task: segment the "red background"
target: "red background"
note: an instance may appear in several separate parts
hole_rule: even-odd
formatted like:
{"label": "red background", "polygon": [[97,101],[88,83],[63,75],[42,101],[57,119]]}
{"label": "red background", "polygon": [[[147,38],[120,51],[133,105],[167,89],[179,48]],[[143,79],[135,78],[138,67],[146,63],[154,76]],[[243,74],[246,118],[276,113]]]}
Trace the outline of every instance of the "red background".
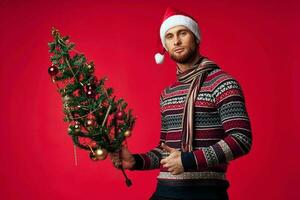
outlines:
{"label": "red background", "polygon": [[227,176],[230,181],[229,195],[231,200],[273,199],[299,199],[298,187],[300,175],[299,146],[300,138],[297,125],[300,121],[296,118],[300,110],[297,105],[300,99],[298,74],[296,48],[299,43],[299,3],[288,1],[189,1],[94,1],[56,1],[42,2],[1,0],[0,5],[1,30],[0,35],[0,81],[1,100],[0,177],[0,199],[47,199],[148,199],[154,190],[158,171],[128,172],[129,177],[133,180],[133,185],[130,189],[125,186],[123,177],[120,171],[115,170],[109,160],[94,162],[89,159],[86,151],[77,150],[79,166],[75,167],[73,161],[73,148],[71,139],[67,134],[67,124],[63,122],[62,103],[59,95],[47,72],[50,63],[47,43],[51,41],[51,26],[57,27],[63,35],[69,35],[79,51],[83,52],[89,60],[94,60],[97,77],[107,76],[110,80],[106,83],[115,89],[115,94],[119,97],[124,97],[138,118],[132,137],[128,140],[131,152],[146,152],[157,144],[160,127],[159,98],[160,91],[175,80],[175,64],[168,58],[164,65],[155,65],[154,58],[157,46],[159,26],[166,8],[171,5],[188,13],[197,19],[201,28],[203,37],[201,52],[218,63],[223,69],[235,77],[241,84],[246,97],[246,103],[253,129],[253,145],[250,154],[231,162]]}

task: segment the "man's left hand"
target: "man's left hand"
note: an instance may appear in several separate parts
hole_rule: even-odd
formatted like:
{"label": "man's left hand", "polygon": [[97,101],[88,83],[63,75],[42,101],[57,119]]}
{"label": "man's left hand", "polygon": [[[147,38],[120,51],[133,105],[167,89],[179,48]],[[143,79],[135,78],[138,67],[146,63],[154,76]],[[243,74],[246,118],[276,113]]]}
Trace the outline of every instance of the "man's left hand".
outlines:
{"label": "man's left hand", "polygon": [[168,168],[168,171],[171,172],[172,175],[176,175],[180,174],[184,172],[184,170],[181,159],[181,152],[175,149],[168,146],[163,143],[161,146],[162,148],[170,154],[169,156],[163,159],[162,159],[160,163],[162,164],[164,168]]}

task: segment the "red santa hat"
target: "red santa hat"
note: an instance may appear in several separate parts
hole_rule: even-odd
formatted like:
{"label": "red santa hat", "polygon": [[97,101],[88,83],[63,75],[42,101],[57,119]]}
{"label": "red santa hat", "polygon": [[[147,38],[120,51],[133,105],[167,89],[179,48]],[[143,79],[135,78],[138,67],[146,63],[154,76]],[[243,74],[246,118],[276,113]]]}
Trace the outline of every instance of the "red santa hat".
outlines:
{"label": "red santa hat", "polygon": [[182,25],[186,27],[195,35],[197,39],[197,43],[201,42],[200,41],[200,31],[198,25],[198,24],[195,19],[194,19],[190,16],[178,10],[171,7],[168,7],[164,15],[164,17],[162,23],[160,27],[160,38],[162,46],[159,48],[161,48],[159,52],[155,54],[155,60],[157,64],[162,64],[164,60],[164,53],[166,52],[165,37],[166,32],[171,28],[176,27],[174,26]]}

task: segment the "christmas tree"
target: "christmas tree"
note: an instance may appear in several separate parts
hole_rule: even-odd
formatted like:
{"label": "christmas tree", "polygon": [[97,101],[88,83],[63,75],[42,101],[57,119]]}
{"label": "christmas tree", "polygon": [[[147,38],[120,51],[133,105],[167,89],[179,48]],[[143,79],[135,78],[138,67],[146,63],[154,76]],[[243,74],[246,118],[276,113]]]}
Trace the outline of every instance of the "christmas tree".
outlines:
{"label": "christmas tree", "polygon": [[[117,152],[121,149],[121,145],[126,142],[126,138],[130,136],[136,118],[132,114],[132,110],[127,108],[127,103],[121,98],[117,100],[113,93],[113,89],[105,86],[106,77],[99,80],[94,74],[95,68],[93,61],[88,62],[85,56],[74,49],[75,45],[69,41],[69,36],[62,36],[57,29],[53,28],[52,33],[54,41],[48,43],[52,64],[48,69],[52,82],[56,84],[57,90],[60,94],[62,98],[64,117],[64,121],[69,123],[68,133],[71,137],[75,146],[88,151],[89,155],[92,160],[104,160],[109,152]],[[123,169],[121,170],[126,178],[126,184],[131,185],[130,181],[127,177]]]}

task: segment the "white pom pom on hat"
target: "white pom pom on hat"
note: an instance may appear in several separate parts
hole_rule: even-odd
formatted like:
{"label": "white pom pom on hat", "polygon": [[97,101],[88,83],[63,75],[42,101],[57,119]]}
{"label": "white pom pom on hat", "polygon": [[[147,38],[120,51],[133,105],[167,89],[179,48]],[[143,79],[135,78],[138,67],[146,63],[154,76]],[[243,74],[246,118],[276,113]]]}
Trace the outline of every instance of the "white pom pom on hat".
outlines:
{"label": "white pom pom on hat", "polygon": [[171,7],[168,7],[164,15],[163,21],[160,27],[160,38],[161,42],[160,45],[162,45],[162,50],[158,53],[155,54],[155,60],[157,64],[162,64],[164,60],[164,55],[166,51],[165,38],[164,38],[166,33],[169,29],[179,25],[187,26],[186,27],[196,36],[198,44],[200,41],[200,31],[197,22],[190,16],[178,10]]}
{"label": "white pom pom on hat", "polygon": [[157,64],[162,64],[164,61],[164,55],[160,53],[156,53],[155,56],[155,60]]}

